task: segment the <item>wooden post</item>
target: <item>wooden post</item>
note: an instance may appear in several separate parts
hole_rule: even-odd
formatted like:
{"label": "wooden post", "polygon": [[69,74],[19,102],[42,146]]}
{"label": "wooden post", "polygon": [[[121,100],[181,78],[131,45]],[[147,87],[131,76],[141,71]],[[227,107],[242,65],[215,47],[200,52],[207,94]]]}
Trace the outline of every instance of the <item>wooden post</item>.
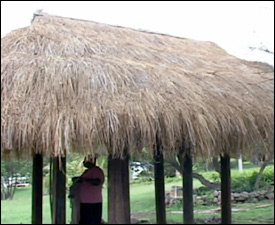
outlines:
{"label": "wooden post", "polygon": [[223,155],[225,156],[221,156],[221,214],[222,224],[231,224],[232,220],[231,215],[231,185],[230,160],[230,156],[227,154]]}
{"label": "wooden post", "polygon": [[123,159],[114,158],[110,155],[108,159],[108,223],[113,224],[131,224],[130,213],[130,203],[129,180],[129,159],[128,155]]}
{"label": "wooden post", "polygon": [[192,166],[192,157],[190,152],[190,148],[188,149],[186,149],[186,153],[184,154],[183,163],[183,212],[184,210],[183,214],[184,224],[194,224],[193,204],[193,185]]}
{"label": "wooden post", "polygon": [[53,159],[53,223],[56,224],[65,224],[66,222],[66,158],[64,157],[60,158],[56,157],[54,158]]}
{"label": "wooden post", "polygon": [[42,211],[43,185],[43,159],[41,154],[35,154],[33,158],[33,162],[32,181],[32,224],[42,224]]}
{"label": "wooden post", "polygon": [[164,164],[163,155],[160,150],[160,146],[158,145],[157,145],[155,150],[154,163],[154,168],[155,188],[155,198],[156,210],[156,214],[157,224],[166,224],[166,217],[165,198],[165,190],[164,171]]}

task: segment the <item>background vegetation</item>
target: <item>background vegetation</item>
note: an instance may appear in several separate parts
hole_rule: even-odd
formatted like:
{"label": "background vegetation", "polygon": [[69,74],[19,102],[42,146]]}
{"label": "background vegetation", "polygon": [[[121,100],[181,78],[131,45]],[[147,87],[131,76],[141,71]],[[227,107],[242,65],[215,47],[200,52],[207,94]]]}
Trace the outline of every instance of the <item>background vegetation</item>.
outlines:
{"label": "background vegetation", "polygon": [[[154,182],[151,178],[146,180],[145,174],[141,179],[135,180],[131,184],[130,188],[131,202],[131,212],[133,216],[141,219],[145,219],[153,224],[155,220]],[[18,188],[16,192],[13,200],[1,201],[1,223],[10,224],[26,224],[31,223],[31,187],[25,188]],[[274,220],[274,206],[265,208],[255,208],[255,206],[270,204],[275,203],[272,201],[265,201],[255,204],[238,204],[237,206],[233,206],[234,209],[242,208],[251,209],[246,212],[233,212],[233,222],[240,224],[273,224]],[[237,168],[232,168],[232,175],[233,187],[237,190],[247,190],[253,186],[253,182],[255,179],[255,175],[259,171],[259,167],[256,167],[249,163],[244,167],[247,168],[244,173],[240,173]],[[198,205],[200,206],[195,206],[195,219],[198,221],[205,221],[209,218],[220,218],[220,212],[214,212],[209,214],[197,213],[201,210],[217,209],[219,206],[215,205],[207,206]],[[174,214],[173,212],[177,212],[182,211],[182,205],[180,201],[178,203],[167,209],[167,219],[168,223],[182,223],[182,214]],[[274,165],[266,167],[261,184],[262,189],[266,185],[274,183]],[[45,194],[43,198],[43,223],[51,223],[50,214],[49,195]],[[182,186],[182,179],[179,177],[168,177],[165,185],[166,191],[171,191],[172,186]],[[69,176],[74,176],[78,171],[78,165],[80,174],[81,170],[81,162],[79,166],[76,158],[68,164],[67,170]],[[202,172],[201,174],[208,179],[214,181],[219,181],[218,173],[209,171],[207,172]],[[104,199],[103,206],[103,217],[106,222],[107,218],[107,190],[105,185],[103,192]],[[67,223],[70,223],[70,214],[71,212],[69,199],[67,197]],[[194,179],[194,188],[198,190],[204,186],[196,179]],[[104,169],[104,161],[100,162]]]}

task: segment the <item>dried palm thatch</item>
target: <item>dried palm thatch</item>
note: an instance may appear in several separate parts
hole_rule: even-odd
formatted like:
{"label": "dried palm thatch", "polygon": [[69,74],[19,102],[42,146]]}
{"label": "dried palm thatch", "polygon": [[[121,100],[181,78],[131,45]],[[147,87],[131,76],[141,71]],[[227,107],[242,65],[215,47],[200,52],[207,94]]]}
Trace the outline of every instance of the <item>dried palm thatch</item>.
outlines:
{"label": "dried palm thatch", "polygon": [[195,155],[207,157],[226,152],[237,154],[245,151],[248,155],[255,144],[265,142],[267,147],[261,150],[273,154],[274,138],[274,75],[273,68],[264,64],[244,61],[230,55],[213,43],[197,41],[102,24],[42,14],[37,14],[30,27],[13,31],[1,40],[1,153],[15,152],[20,156],[30,156],[34,153],[42,153],[46,156],[62,156],[72,151],[76,151],[85,154],[94,154],[97,149],[105,149],[115,156],[122,156],[126,146],[132,152],[139,152],[142,147],[153,148],[159,141],[165,154],[174,154],[183,142],[191,144]]}

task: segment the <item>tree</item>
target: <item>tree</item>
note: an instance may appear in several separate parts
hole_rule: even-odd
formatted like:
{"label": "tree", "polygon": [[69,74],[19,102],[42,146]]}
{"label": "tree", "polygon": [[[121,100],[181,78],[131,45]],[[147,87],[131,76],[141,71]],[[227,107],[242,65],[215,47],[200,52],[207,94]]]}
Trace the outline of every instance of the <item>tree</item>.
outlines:
{"label": "tree", "polygon": [[[201,175],[193,172],[192,174],[193,178],[195,178],[199,180],[202,184],[209,188],[214,189],[220,189],[220,184],[218,183],[214,183],[208,180]],[[183,165],[183,160],[179,157],[175,158],[171,157],[165,159],[167,163],[168,163],[178,170],[181,174],[182,176],[183,174],[183,169],[182,171]],[[220,167],[217,158],[213,158],[213,166],[217,172],[220,172]]]}
{"label": "tree", "polygon": [[249,49],[253,51],[254,50],[258,50],[262,51],[271,55],[274,55],[274,52],[267,48],[266,46],[262,45],[258,47],[255,47],[249,46]]}
{"label": "tree", "polygon": [[12,199],[13,199],[16,190],[17,178],[20,177],[30,177],[30,176],[32,172],[32,162],[26,161],[19,161],[9,162],[1,161],[1,200]]}
{"label": "tree", "polygon": [[266,159],[268,160],[264,160],[261,164],[261,166],[258,174],[256,178],[256,180],[254,186],[254,190],[258,190],[259,188],[261,179],[263,175],[263,173],[266,167],[271,161],[271,159]]}
{"label": "tree", "polygon": [[257,175],[256,180],[254,184],[254,190],[258,190],[259,189],[261,180],[265,169],[267,165],[269,165],[272,160],[274,160],[274,155],[269,153],[264,150],[269,148],[266,142],[263,142],[255,146],[252,159],[251,158],[251,162],[255,165],[261,166],[258,174]]}

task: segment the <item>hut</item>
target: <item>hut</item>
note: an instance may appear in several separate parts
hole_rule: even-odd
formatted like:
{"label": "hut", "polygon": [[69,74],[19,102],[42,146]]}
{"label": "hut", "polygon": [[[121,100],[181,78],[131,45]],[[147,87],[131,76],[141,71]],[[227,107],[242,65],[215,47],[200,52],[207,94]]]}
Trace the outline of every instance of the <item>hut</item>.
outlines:
{"label": "hut", "polygon": [[262,149],[263,153],[272,155],[274,146],[274,75],[273,68],[265,64],[245,61],[232,56],[212,42],[204,42],[87,21],[43,14],[34,14],[31,26],[13,31],[1,40],[1,156],[7,159],[14,155],[19,158],[30,158],[34,159],[33,204],[33,223],[42,223],[42,201],[41,186],[43,157],[52,158],[54,163],[54,223],[65,223],[65,157],[75,151],[84,155],[104,154],[108,156],[108,169],[109,223],[130,223],[130,212],[128,158],[133,153],[139,154],[143,146],[151,149],[155,162],[156,209],[157,223],[165,223],[163,159],[169,154],[181,156],[184,164],[184,216],[185,223],[193,223],[192,188],[192,156],[205,158],[220,155],[222,167],[222,223],[231,223],[230,190],[230,156],[239,155],[250,155],[255,145],[264,142],[266,147]]}

